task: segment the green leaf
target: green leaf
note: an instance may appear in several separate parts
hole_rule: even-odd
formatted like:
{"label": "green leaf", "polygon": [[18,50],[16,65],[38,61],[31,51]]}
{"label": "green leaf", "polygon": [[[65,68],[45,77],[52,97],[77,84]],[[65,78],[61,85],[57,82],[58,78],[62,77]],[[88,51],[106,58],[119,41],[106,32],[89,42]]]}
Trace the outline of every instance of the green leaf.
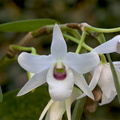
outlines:
{"label": "green leaf", "polygon": [[72,120],[80,120],[82,116],[83,111],[86,100],[86,97],[83,98],[78,100],[77,101],[75,105],[75,108],[74,108],[72,116]]}
{"label": "green leaf", "polygon": [[47,86],[43,85],[45,86],[41,86],[38,88],[33,92],[31,92],[23,96],[18,97],[16,96],[18,92],[18,90],[4,94],[4,99],[2,104],[0,104],[0,120],[38,120],[40,115],[50,98],[48,93]]}
{"label": "green leaf", "polygon": [[7,32],[26,32],[35,30],[43,26],[47,25],[51,25],[59,22],[55,21],[57,20],[49,19],[33,19],[29,20],[24,20],[11,22],[2,24],[0,24],[0,31]]}
{"label": "green leaf", "polygon": [[2,102],[3,98],[3,96],[1,86],[0,87],[0,102]]}

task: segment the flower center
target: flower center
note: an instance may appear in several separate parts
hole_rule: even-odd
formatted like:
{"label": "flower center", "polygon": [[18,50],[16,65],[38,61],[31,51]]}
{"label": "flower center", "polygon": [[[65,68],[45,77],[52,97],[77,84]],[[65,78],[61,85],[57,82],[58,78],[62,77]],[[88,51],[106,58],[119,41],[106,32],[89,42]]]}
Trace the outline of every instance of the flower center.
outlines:
{"label": "flower center", "polygon": [[53,75],[55,79],[60,80],[64,80],[66,77],[67,76],[66,73],[64,64],[61,62],[57,62],[55,65]]}

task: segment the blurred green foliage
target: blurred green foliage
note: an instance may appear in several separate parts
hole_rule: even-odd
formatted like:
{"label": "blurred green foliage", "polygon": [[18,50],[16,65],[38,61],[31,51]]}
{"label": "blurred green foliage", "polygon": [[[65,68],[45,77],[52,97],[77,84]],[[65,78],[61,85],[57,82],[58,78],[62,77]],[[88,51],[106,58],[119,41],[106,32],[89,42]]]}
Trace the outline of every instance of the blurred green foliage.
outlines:
{"label": "blurred green foliage", "polygon": [[52,25],[59,22],[56,21],[51,19],[31,19],[29,20],[24,20],[12,22],[9,22],[4,24],[0,24],[0,31],[5,32],[28,32],[36,30],[46,25]]}
{"label": "blurred green foliage", "polygon": [[[19,90],[14,91],[4,94],[4,100],[2,104],[0,104],[0,120],[38,120],[39,117],[42,111],[46,105],[47,103],[50,99],[48,92],[47,87],[46,85],[42,85],[33,92],[30,92],[23,96],[17,97],[16,96],[19,91]],[[117,103],[118,101],[116,98],[114,101],[107,105],[101,106],[97,109],[97,111],[91,114],[90,113],[86,115],[84,113],[82,116],[81,120],[120,120],[120,108]],[[64,116],[63,119],[64,120],[66,120]]]}
{"label": "blurred green foliage", "polygon": [[40,115],[42,111],[46,105],[50,98],[47,91],[47,86],[43,85],[45,86],[42,86],[38,88],[33,92],[31,92],[25,95],[20,97],[16,97],[16,96],[18,92],[18,90],[4,94],[4,100],[2,104],[0,104],[0,120],[38,120]]}

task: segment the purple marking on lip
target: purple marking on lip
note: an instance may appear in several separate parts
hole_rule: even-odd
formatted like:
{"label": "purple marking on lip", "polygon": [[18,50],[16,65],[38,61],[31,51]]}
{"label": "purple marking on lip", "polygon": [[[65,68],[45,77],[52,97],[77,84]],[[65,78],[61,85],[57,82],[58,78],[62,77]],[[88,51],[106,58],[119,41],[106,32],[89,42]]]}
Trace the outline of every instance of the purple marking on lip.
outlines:
{"label": "purple marking on lip", "polygon": [[53,75],[55,79],[60,80],[64,80],[66,77],[67,76],[66,73],[62,73],[60,74],[54,73]]}
{"label": "purple marking on lip", "polygon": [[66,77],[67,76],[66,71],[62,72],[56,72],[55,68],[54,67],[54,71],[53,75],[55,79],[60,80],[64,80]]}

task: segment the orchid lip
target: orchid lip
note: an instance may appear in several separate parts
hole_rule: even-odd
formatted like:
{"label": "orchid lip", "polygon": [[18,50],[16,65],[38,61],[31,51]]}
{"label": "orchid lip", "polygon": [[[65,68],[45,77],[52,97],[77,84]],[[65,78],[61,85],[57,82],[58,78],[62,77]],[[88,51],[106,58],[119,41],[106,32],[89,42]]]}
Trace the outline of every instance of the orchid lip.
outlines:
{"label": "orchid lip", "polygon": [[56,80],[64,80],[65,79],[67,75],[65,69],[65,65],[64,67],[63,63],[56,63],[55,67],[54,68],[53,75]]}

